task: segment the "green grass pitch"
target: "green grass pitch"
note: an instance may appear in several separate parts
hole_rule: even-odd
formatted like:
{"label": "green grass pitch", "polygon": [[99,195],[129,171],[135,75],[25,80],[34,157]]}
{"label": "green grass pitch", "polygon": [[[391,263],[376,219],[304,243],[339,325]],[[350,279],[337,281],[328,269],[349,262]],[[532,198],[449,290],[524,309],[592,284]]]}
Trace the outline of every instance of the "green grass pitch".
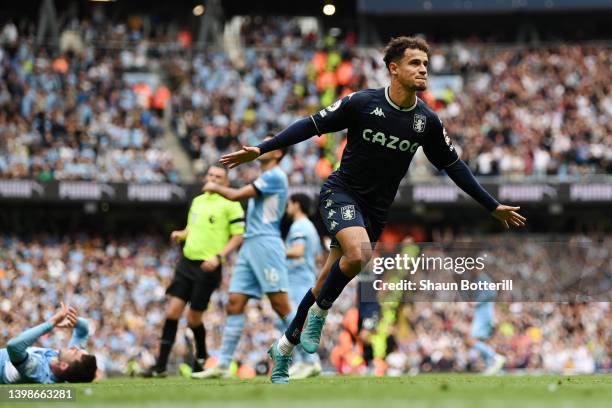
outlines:
{"label": "green grass pitch", "polygon": [[[268,379],[263,377],[245,381],[229,380],[198,381],[177,377],[150,380],[126,378],[104,380],[92,384],[62,385],[74,387],[76,391],[76,401],[64,403],[52,402],[27,402],[11,403],[4,399],[0,406],[24,407],[168,407],[172,408],[217,407],[223,408],[242,407],[255,408],[259,407],[314,408],[373,407],[378,408],[399,407],[422,408],[486,407],[555,408],[575,407],[588,408],[612,408],[612,375],[578,376],[567,376],[535,375],[487,377],[465,374],[432,374],[391,378],[361,377],[322,377],[294,382],[287,386],[269,384]],[[46,387],[39,385],[27,385],[27,387]],[[15,387],[6,385],[1,388]]]}

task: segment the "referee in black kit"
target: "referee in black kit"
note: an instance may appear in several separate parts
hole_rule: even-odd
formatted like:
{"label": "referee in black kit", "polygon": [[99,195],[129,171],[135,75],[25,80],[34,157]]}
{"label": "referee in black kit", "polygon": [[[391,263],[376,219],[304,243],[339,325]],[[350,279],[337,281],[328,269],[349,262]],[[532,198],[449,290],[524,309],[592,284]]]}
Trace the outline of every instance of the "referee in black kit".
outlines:
{"label": "referee in black kit", "polygon": [[[168,299],[166,310],[166,319],[163,327],[160,346],[156,364],[143,373],[143,377],[166,377],[166,368],[169,355],[175,340],[178,323],[187,303],[190,304],[187,314],[187,322],[194,335],[196,346],[196,359],[192,368],[194,372],[201,371],[207,357],[205,333],[202,317],[214,290],[219,287],[222,277],[222,266],[227,256],[242,244],[244,229],[244,211],[239,202],[233,202],[217,194],[206,192],[193,199],[188,216],[186,229],[171,232],[171,240],[177,243],[184,242],[183,252],[175,270],[175,275],[166,292]],[[205,181],[228,185],[228,174],[225,168],[218,166],[211,166],[206,173]]]}

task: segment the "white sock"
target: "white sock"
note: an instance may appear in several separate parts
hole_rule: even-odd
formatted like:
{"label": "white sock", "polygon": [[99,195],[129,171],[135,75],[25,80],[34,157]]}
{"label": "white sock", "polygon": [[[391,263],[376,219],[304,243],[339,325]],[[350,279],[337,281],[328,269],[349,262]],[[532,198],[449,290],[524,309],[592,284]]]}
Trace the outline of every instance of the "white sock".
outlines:
{"label": "white sock", "polygon": [[278,352],[282,355],[286,355],[284,356],[291,355],[291,354],[295,345],[290,342],[286,337],[284,334],[283,335],[279,340],[277,346]]}
{"label": "white sock", "polygon": [[328,313],[328,310],[324,309],[321,309],[316,302],[315,303],[310,309],[316,316],[322,317],[326,317]]}

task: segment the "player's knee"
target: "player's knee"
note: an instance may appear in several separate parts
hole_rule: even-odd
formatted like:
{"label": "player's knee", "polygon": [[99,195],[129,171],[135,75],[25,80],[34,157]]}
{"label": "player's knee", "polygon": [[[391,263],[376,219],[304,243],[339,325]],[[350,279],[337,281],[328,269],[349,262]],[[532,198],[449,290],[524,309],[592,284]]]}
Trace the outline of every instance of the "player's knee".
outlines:
{"label": "player's knee", "polygon": [[370,249],[365,248],[361,248],[361,246],[354,246],[346,251],[344,255],[344,261],[343,270],[350,273],[355,274],[359,273],[362,268],[369,260],[371,258],[372,252]]}
{"label": "player's knee", "polygon": [[242,313],[244,309],[244,305],[243,303],[240,299],[234,298],[230,296],[230,297],[226,306],[226,312],[231,315],[240,314]]}
{"label": "player's knee", "polygon": [[189,327],[195,327],[200,325],[202,321],[202,313],[198,312],[190,311],[187,315],[187,322]]}
{"label": "player's knee", "polygon": [[175,320],[179,320],[180,319],[183,312],[184,308],[177,305],[170,304],[167,308],[166,311],[166,317],[169,319]]}
{"label": "player's knee", "polygon": [[280,316],[285,316],[289,314],[291,310],[289,303],[289,302],[283,299],[273,299],[275,300],[270,299],[271,305],[274,311]]}

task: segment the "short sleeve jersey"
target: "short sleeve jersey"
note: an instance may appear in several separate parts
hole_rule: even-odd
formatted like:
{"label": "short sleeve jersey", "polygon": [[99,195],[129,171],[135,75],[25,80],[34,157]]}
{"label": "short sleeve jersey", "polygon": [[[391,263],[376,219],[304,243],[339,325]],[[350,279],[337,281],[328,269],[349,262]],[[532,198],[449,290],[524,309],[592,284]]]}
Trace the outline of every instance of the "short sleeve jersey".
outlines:
{"label": "short sleeve jersey", "polygon": [[257,195],[248,201],[247,216],[247,225],[245,238],[263,235],[274,236],[280,237],[280,228],[281,220],[284,214],[288,195],[288,179],[285,173],[277,165],[275,167],[262,173],[253,183],[253,185],[257,191]]}
{"label": "short sleeve jersey", "polygon": [[304,254],[298,258],[287,258],[287,264],[289,271],[289,280],[290,284],[294,283],[298,284],[303,282],[307,283],[311,283],[316,276],[316,257],[321,251],[320,239],[316,228],[308,218],[303,218],[294,222],[291,226],[287,235],[286,242],[286,246],[290,247],[296,243],[304,243]]}
{"label": "short sleeve jersey", "polygon": [[244,211],[240,203],[229,200],[218,194],[204,193],[193,199],[189,212],[187,226],[188,232],[183,251],[184,256],[191,260],[208,260],[221,252],[231,237],[244,233]]}

